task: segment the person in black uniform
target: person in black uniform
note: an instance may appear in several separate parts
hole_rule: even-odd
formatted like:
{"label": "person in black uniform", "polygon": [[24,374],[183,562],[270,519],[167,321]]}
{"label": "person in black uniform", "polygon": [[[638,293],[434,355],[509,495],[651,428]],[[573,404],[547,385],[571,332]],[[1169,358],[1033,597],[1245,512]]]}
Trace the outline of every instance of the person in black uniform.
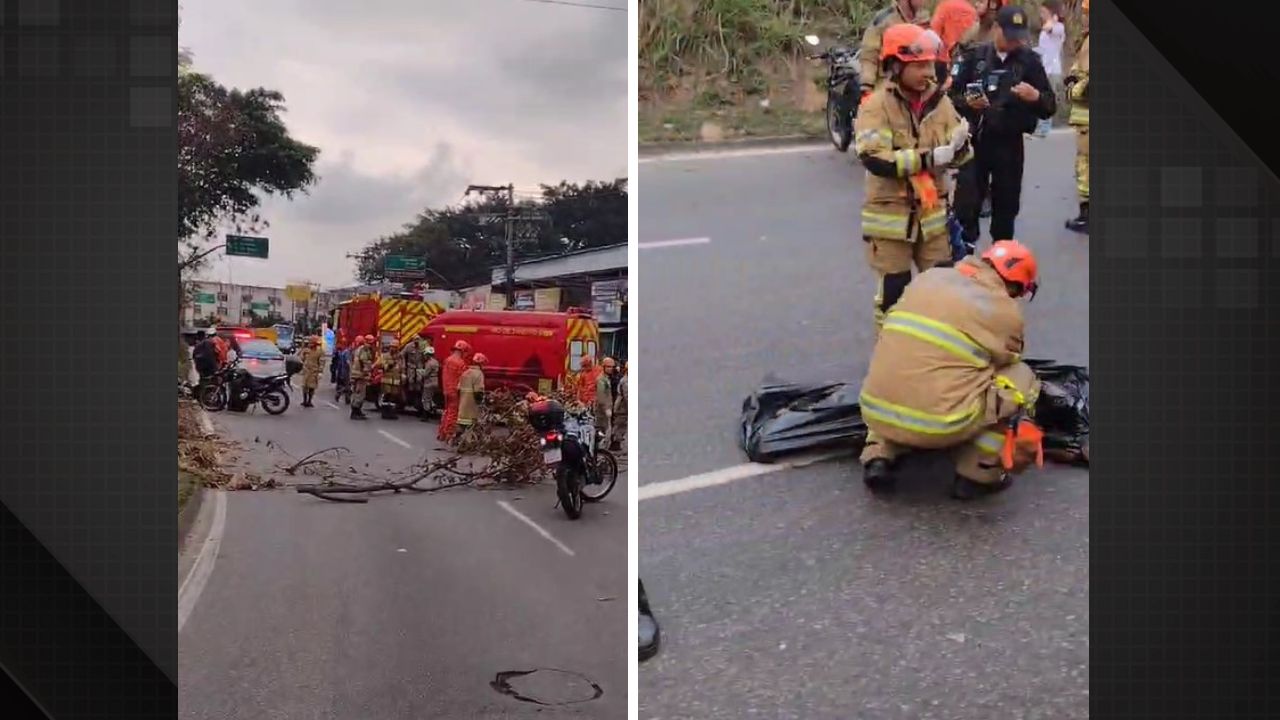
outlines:
{"label": "person in black uniform", "polygon": [[956,59],[953,65],[950,92],[954,105],[973,129],[975,156],[960,172],[955,195],[956,213],[970,242],[976,242],[980,236],[980,214],[985,198],[991,198],[990,234],[993,240],[1015,239],[1015,220],[1019,212],[1024,164],[1024,134],[1034,132],[1039,120],[1050,118],[1057,112],[1055,95],[1039,56],[1029,46],[1028,14],[1019,6],[1005,6],[998,11],[993,42],[976,45]]}

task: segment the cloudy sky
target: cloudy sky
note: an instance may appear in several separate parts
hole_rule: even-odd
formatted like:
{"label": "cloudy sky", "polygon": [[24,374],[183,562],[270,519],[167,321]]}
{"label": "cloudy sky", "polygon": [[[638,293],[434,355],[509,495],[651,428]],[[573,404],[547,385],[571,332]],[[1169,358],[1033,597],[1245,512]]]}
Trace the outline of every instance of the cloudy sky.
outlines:
{"label": "cloudy sky", "polygon": [[[205,278],[238,283],[276,285],[305,280],[331,286],[354,283],[353,264],[343,256],[411,221],[422,209],[458,203],[467,184],[515,184],[518,190],[533,190],[540,184],[627,176],[627,13],[515,0],[183,0],[179,44],[193,52],[195,68],[234,88],[265,87],[283,92],[288,110],[284,118],[294,136],[321,149],[318,186],[291,201],[270,198],[263,204],[271,244],[269,261],[221,257],[204,272]],[[596,4],[626,7],[626,0],[591,0]]]}

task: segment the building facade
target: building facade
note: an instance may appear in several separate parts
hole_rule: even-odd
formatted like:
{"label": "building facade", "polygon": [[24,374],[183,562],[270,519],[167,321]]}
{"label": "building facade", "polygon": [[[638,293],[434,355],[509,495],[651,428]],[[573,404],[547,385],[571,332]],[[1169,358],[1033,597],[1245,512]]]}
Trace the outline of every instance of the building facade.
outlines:
{"label": "building facade", "polygon": [[323,317],[334,303],[329,293],[312,288],[309,299],[303,301],[290,298],[286,288],[280,287],[242,285],[212,281],[194,281],[189,284],[189,301],[184,311],[184,322],[190,326],[214,324],[235,325],[250,325],[257,319],[278,317],[287,322],[297,323],[308,317]]}

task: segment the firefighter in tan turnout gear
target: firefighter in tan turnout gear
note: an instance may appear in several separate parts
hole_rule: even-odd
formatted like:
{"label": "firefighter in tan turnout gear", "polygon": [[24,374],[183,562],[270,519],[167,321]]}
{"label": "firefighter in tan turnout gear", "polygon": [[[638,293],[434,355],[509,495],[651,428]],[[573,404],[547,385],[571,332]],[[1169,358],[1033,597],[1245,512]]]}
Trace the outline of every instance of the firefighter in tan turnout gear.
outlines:
{"label": "firefighter in tan turnout gear", "polygon": [[1088,233],[1089,207],[1089,111],[1088,97],[1089,75],[1089,36],[1088,32],[1089,6],[1088,0],[1083,1],[1084,36],[1073,65],[1065,81],[1071,105],[1068,123],[1075,129],[1077,140],[1077,150],[1075,164],[1075,173],[1080,204],[1078,217],[1067,221],[1066,227],[1076,232]]}
{"label": "firefighter in tan turnout gear", "polygon": [[1032,370],[1019,359],[1023,350],[1024,318],[1018,298],[1034,296],[1037,288],[1037,263],[1031,251],[1016,241],[995,242],[979,259],[968,257],[954,267],[932,269],[920,275],[889,314],[875,348],[860,396],[862,414],[869,431],[862,457],[865,484],[874,491],[893,486],[892,462],[910,450],[950,450],[957,467],[952,496],[966,500],[1007,489],[1014,475],[1033,462],[1042,462],[1041,433],[1031,420],[1040,384]]}
{"label": "firefighter in tan turnout gear", "polygon": [[947,224],[947,170],[965,163],[970,158],[969,128],[937,81],[935,62],[941,50],[941,40],[933,33],[913,25],[899,24],[884,31],[881,65],[889,72],[886,84],[871,95],[858,114],[855,124],[855,150],[867,172],[861,226],[868,262],[879,278],[874,307],[877,327],[911,280],[913,264],[920,272],[952,260]]}

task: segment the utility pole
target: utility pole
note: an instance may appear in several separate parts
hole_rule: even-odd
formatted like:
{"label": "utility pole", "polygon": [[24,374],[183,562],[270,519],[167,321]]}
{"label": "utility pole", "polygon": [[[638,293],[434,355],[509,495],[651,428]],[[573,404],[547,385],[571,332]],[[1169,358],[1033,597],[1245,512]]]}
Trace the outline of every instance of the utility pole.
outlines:
{"label": "utility pole", "polygon": [[484,195],[499,195],[505,193],[507,202],[507,210],[505,218],[505,240],[506,258],[505,285],[506,305],[508,309],[514,309],[514,280],[515,266],[514,243],[515,236],[516,210],[514,199],[514,184],[509,184],[505,186],[491,186],[469,185],[464,196],[469,196],[473,193]]}

